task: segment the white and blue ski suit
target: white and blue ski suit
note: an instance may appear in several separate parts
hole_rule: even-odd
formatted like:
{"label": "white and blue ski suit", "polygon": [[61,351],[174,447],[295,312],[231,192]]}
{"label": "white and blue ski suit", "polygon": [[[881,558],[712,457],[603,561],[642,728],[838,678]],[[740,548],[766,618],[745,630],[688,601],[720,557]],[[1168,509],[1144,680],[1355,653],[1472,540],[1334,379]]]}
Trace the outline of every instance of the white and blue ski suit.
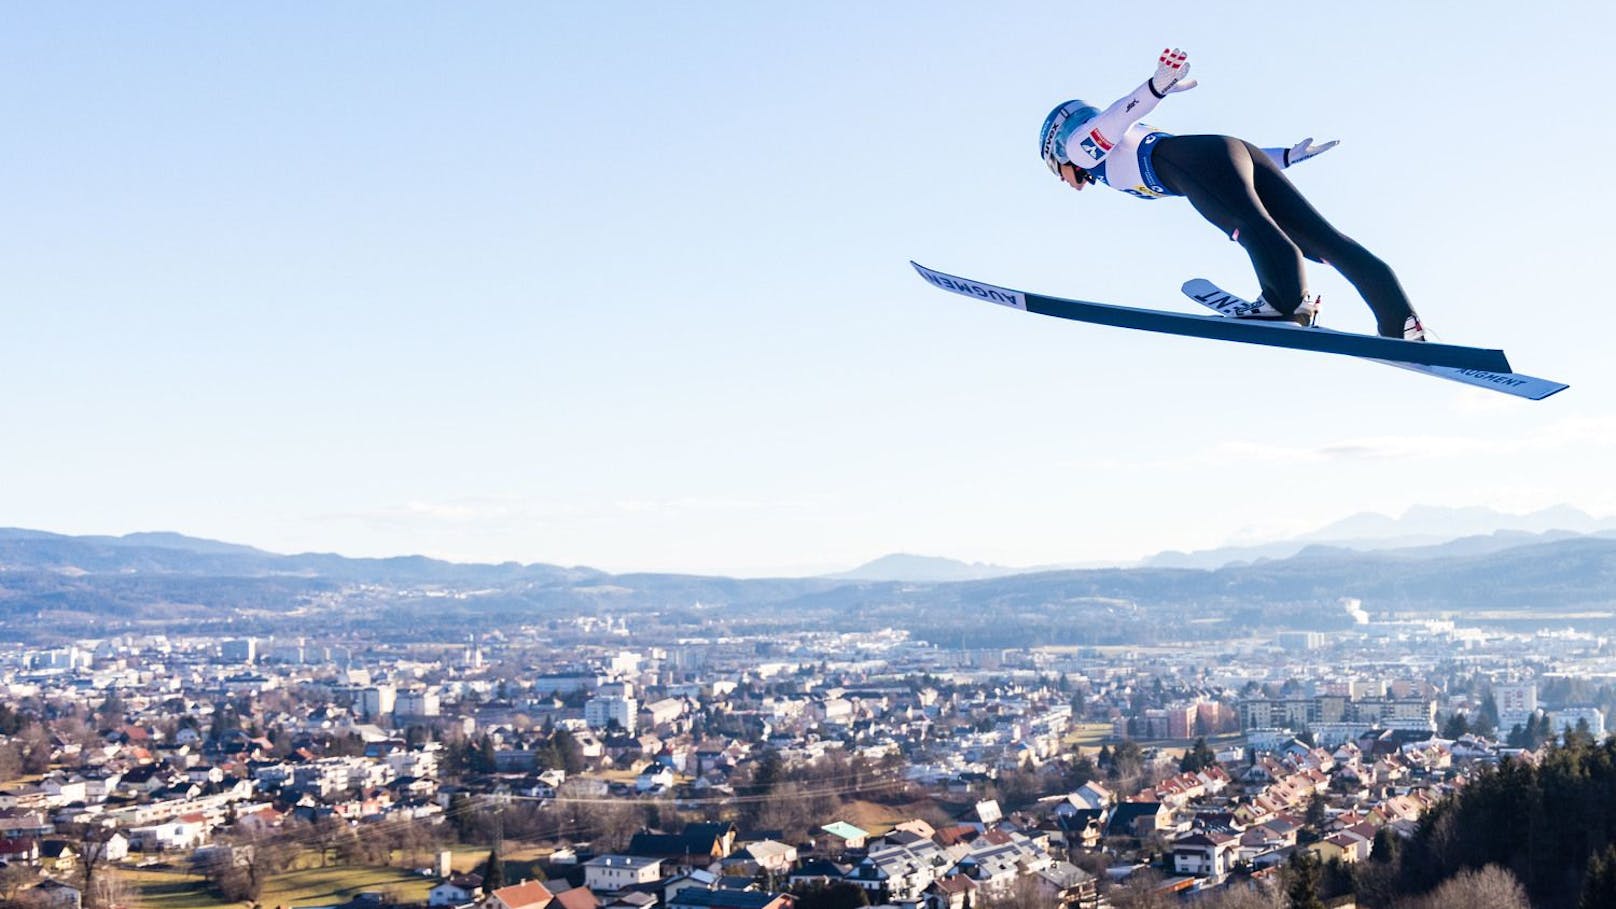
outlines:
{"label": "white and blue ski suit", "polygon": [[1064,120],[1042,140],[1054,146],[1043,150],[1084,169],[1091,179],[1142,199],[1184,196],[1199,213],[1247,250],[1261,286],[1263,299],[1285,314],[1295,310],[1308,294],[1303,258],[1332,265],[1352,283],[1374,312],[1380,335],[1402,338],[1414,313],[1400,284],[1390,267],[1355,241],[1338,231],[1305,199],[1282,171],[1292,163],[1287,149],[1263,149],[1243,140],[1221,135],[1174,136],[1141,122],[1164,97],[1149,81],[1089,119],[1090,107]]}

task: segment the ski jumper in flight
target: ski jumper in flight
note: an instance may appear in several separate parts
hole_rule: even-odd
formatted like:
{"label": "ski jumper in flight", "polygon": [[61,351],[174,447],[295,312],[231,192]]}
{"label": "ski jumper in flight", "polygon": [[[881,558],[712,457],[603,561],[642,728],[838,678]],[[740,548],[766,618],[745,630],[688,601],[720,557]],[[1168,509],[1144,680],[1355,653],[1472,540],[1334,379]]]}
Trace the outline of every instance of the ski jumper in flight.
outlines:
{"label": "ski jumper in flight", "polygon": [[1310,137],[1289,148],[1261,148],[1240,139],[1216,135],[1170,135],[1141,122],[1167,94],[1193,89],[1186,53],[1175,49],[1162,52],[1155,75],[1140,86],[1102,111],[1080,100],[1067,101],[1050,112],[1041,132],[1041,154],[1051,170],[1076,191],[1096,181],[1143,199],[1184,196],[1196,211],[1247,250],[1258,278],[1262,293],[1255,302],[1224,309],[1225,315],[1246,318],[1286,319],[1310,327],[1317,318],[1319,300],[1308,288],[1303,258],[1331,265],[1349,280],[1372,309],[1380,336],[1425,341],[1425,331],[1391,268],[1324,219],[1285,176],[1282,170],[1336,146],[1336,140],[1315,146]]}

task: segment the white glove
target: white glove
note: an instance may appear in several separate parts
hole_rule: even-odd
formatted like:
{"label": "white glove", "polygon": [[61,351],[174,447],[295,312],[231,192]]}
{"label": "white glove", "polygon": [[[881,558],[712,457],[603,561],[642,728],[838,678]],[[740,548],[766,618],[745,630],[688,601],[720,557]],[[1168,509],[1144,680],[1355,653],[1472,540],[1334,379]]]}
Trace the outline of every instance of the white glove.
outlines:
{"label": "white glove", "polygon": [[1282,166],[1288,167],[1318,155],[1333,148],[1339,144],[1339,140],[1331,140],[1321,145],[1313,145],[1313,137],[1308,137],[1285,151]]}
{"label": "white glove", "polygon": [[1189,72],[1189,64],[1187,60],[1187,53],[1179,49],[1163,50],[1159,58],[1158,67],[1150,82],[1151,89],[1159,96],[1176,91],[1184,91],[1194,87],[1197,83],[1193,80],[1183,81]]}

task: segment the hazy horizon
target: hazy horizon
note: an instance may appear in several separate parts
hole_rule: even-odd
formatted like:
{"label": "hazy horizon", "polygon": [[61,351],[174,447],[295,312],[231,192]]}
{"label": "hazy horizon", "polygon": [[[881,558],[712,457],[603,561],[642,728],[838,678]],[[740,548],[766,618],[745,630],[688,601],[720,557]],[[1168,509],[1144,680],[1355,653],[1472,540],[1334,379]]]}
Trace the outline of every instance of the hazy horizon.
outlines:
{"label": "hazy horizon", "polygon": [[[681,568],[658,569],[659,573],[723,576],[736,578],[807,577],[850,572],[886,558],[899,557],[934,559],[999,569],[1028,570],[1071,566],[1082,567],[1132,566],[1153,556],[1169,552],[1191,552],[1164,545],[1125,559],[1090,559],[1075,557],[1052,562],[1013,564],[992,562],[964,555],[893,550],[873,554],[852,564],[783,564],[779,569],[743,572]],[[590,568],[616,574],[647,572],[643,566],[560,562],[542,557],[499,560],[455,558],[430,552],[409,550],[363,553],[326,549],[278,550],[251,541],[230,536],[217,537],[203,536],[172,528],[146,528],[132,531],[70,533],[46,527],[0,526],[0,529],[35,531],[75,537],[125,537],[146,534],[168,534],[254,548],[277,555],[332,554],[347,558],[423,557],[465,564],[494,564],[508,562]],[[1383,518],[1395,523],[1408,521],[1415,512],[1457,513],[1480,508],[1499,520],[1493,523],[1507,527],[1512,519],[1522,519],[1571,506],[1563,503],[1548,508],[1519,513],[1495,511],[1484,506],[1462,506],[1452,509],[1418,504],[1400,513],[1388,515],[1375,512],[1356,512],[1294,534],[1256,538],[1237,534],[1203,549],[1211,550],[1305,541],[1349,520],[1366,517]],[[1599,515],[1576,509],[1593,524],[1616,524],[1616,515]],[[1349,536],[1322,539],[1347,541],[1356,538]],[[1453,534],[1467,535],[1469,531],[1454,529]],[[1543,529],[1573,530],[1565,527],[1547,527]],[[1418,530],[1410,529],[1408,535],[1421,535]]]}

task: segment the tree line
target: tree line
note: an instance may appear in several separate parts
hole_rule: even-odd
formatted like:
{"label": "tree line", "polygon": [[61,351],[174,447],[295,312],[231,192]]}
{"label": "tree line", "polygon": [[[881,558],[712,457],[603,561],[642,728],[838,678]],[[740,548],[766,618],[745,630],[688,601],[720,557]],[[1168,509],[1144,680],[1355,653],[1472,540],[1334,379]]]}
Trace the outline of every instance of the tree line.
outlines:
{"label": "tree line", "polygon": [[1597,744],[1589,734],[1569,731],[1563,745],[1549,745],[1537,759],[1505,759],[1497,768],[1484,771],[1457,794],[1437,803],[1421,820],[1412,838],[1400,849],[1395,862],[1398,888],[1407,893],[1425,893],[1460,873],[1495,866],[1510,871],[1520,880],[1535,907],[1616,907],[1616,737]]}

